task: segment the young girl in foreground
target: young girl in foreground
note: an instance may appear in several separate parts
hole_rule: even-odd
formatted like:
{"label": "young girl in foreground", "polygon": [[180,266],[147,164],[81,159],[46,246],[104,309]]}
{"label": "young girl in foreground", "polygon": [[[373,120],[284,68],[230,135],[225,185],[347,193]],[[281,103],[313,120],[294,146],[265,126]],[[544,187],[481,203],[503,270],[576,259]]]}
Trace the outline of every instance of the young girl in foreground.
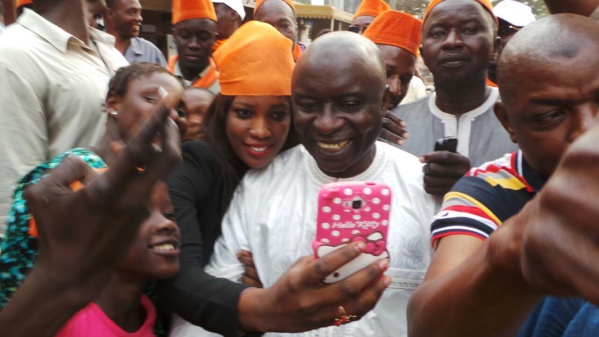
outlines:
{"label": "young girl in foreground", "polygon": [[3,308],[25,278],[27,271],[32,268],[38,253],[36,231],[32,224],[23,193],[26,187],[37,182],[51,169],[55,168],[67,156],[77,156],[94,169],[101,169],[111,166],[117,157],[113,152],[114,145],[125,143],[138,131],[140,127],[152,114],[161,100],[164,91],[168,92],[179,97],[183,96],[183,88],[177,79],[162,67],[148,63],[138,63],[120,69],[110,81],[106,102],[106,107],[108,119],[106,132],[99,144],[89,149],[79,148],[68,151],[47,162],[41,164],[21,179],[18,184],[14,194],[14,201],[10,212],[6,236],[2,244],[0,259],[0,308]]}
{"label": "young girl in foreground", "polygon": [[154,279],[172,278],[179,270],[179,251],[178,247],[180,237],[177,225],[173,221],[174,209],[169,199],[167,185],[163,182],[157,182],[153,189],[148,208],[148,216],[141,224],[136,237],[126,255],[111,276],[110,280],[96,300],[81,310],[57,333],[55,337],[77,337],[81,336],[96,337],[123,337],[127,336],[144,337],[151,337],[155,336],[153,329],[156,318],[156,310],[153,303],[143,293],[150,281]]}

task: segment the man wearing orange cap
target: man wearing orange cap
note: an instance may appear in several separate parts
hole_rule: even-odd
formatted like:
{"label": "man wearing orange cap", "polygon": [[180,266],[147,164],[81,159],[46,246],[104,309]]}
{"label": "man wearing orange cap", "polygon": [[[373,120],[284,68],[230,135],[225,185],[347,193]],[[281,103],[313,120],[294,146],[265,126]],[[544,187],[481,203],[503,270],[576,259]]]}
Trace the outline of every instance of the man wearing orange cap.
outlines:
{"label": "man wearing orange cap", "polygon": [[[499,96],[497,89],[485,86],[487,68],[496,51],[498,43],[496,36],[496,19],[492,13],[492,6],[489,0],[433,0],[428,6],[423,19],[422,44],[421,52],[424,61],[434,76],[436,92],[427,98],[410,104],[402,105],[392,111],[406,123],[410,138],[403,144],[403,149],[422,158],[425,175],[424,182],[426,191],[441,198],[465,172],[473,165],[477,166],[518,149],[493,113],[493,107]],[[458,140],[456,153],[445,151],[433,151],[437,140],[444,137],[454,137]]]}
{"label": "man wearing orange cap", "polygon": [[89,27],[87,2],[82,0],[44,0],[36,2],[36,12],[27,8],[14,24],[0,35],[0,75],[3,85],[0,95],[0,178],[0,237],[2,237],[12,198],[12,193],[19,179],[37,165],[71,148],[92,145],[99,141],[105,130],[106,116],[103,106],[109,81],[117,69],[128,64],[124,58],[114,47],[114,37]]}
{"label": "man wearing orange cap", "polygon": [[363,35],[376,43],[381,51],[385,63],[387,83],[390,95],[387,109],[395,108],[402,100],[408,92],[409,84],[414,74],[416,59],[420,42],[420,37],[422,25],[421,21],[413,16],[399,11],[388,10],[381,13],[370,25]]}
{"label": "man wearing orange cap", "polygon": [[174,74],[182,78],[188,86],[198,87],[208,89],[215,94],[219,92],[218,76],[215,68],[211,63],[212,48],[216,41],[217,31],[216,15],[213,4],[208,0],[198,0],[194,1],[182,0],[172,0],[172,22],[174,26],[174,41],[177,47],[177,54],[169,59],[168,68]]}
{"label": "man wearing orange cap", "polygon": [[385,1],[381,0],[363,0],[360,4],[354,15],[351,23],[347,30],[357,33],[363,34],[364,32],[378,15],[384,11],[392,9]]}
{"label": "man wearing orange cap", "polygon": [[283,35],[290,39],[293,43],[292,48],[294,59],[297,60],[302,52],[302,48],[298,41],[298,28],[294,4],[292,0],[257,0],[254,9],[254,19],[271,25],[275,28]]}

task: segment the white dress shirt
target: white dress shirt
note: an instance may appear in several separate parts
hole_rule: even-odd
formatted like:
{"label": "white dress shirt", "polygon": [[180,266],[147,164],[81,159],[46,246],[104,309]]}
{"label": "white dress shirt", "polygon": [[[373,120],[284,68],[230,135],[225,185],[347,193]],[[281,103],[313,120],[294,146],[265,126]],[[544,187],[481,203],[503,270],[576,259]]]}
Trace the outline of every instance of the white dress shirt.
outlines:
{"label": "white dress shirt", "polygon": [[[386,274],[392,277],[392,283],[382,296],[375,308],[360,320],[338,327],[330,327],[297,334],[269,333],[265,336],[312,336],[395,337],[407,335],[406,308],[411,293],[422,282],[432,254],[430,242],[430,222],[438,206],[435,200],[423,190],[422,165],[416,157],[392,146],[377,141],[375,159],[366,171],[352,178],[340,179],[325,175],[318,167],[315,161],[301,145],[282,153],[267,168],[248,172],[237,191],[222,224],[222,235],[215,245],[215,251],[206,270],[210,274],[240,282],[245,267],[236,259],[236,253],[243,249],[251,251],[260,279],[265,287],[272,286],[299,258],[313,254],[311,244],[315,237],[318,193],[321,186],[333,181],[373,181],[386,183],[392,189],[392,203],[387,247],[390,254],[390,265]],[[199,336],[209,336],[213,335],[175,316],[170,337]]]}
{"label": "white dress shirt", "polygon": [[18,180],[32,168],[71,148],[96,144],[104,133],[106,117],[103,107],[109,80],[117,69],[128,64],[122,55],[114,47],[114,37],[90,28],[90,46],[28,9],[25,10],[16,23],[9,26],[0,36],[0,123],[0,237],[3,236],[7,216],[12,200],[12,194]]}

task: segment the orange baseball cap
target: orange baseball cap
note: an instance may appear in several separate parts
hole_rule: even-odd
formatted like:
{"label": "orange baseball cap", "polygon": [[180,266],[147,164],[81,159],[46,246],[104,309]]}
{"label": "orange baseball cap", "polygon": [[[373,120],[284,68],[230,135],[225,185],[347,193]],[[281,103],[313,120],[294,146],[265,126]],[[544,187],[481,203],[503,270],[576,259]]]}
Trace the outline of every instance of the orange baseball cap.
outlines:
{"label": "orange baseball cap", "polygon": [[387,10],[378,15],[368,28],[363,35],[372,41],[377,44],[383,44],[390,45],[402,48],[417,56],[421,38],[422,22],[412,15],[403,12],[392,10]]}
{"label": "orange baseball cap", "polygon": [[172,23],[176,24],[182,21],[193,19],[209,19],[215,21],[217,21],[215,10],[213,5],[210,0],[172,0]]}
{"label": "orange baseball cap", "polygon": [[[497,25],[498,25],[498,20],[494,13],[493,12],[493,6],[490,1],[491,0],[472,0],[481,4],[491,15],[494,19]],[[432,0],[428,5],[423,16],[422,21],[424,23],[426,19],[434,7],[446,0]]]}
{"label": "orange baseball cap", "polygon": [[224,95],[273,96],[291,96],[291,79],[295,63],[292,56],[292,41],[284,36],[269,24],[253,20],[244,24],[232,34],[228,41],[217,50],[213,56],[219,71],[220,93]]}
{"label": "orange baseball cap", "polygon": [[[256,0],[253,13],[255,14],[260,6],[267,0]],[[291,0],[281,0],[283,1],[289,5],[293,10],[295,13],[295,6],[293,1]]]}
{"label": "orange baseball cap", "polygon": [[363,0],[360,4],[353,17],[354,19],[360,16],[369,16],[376,17],[382,12],[388,10],[392,10],[389,4],[382,0]]}

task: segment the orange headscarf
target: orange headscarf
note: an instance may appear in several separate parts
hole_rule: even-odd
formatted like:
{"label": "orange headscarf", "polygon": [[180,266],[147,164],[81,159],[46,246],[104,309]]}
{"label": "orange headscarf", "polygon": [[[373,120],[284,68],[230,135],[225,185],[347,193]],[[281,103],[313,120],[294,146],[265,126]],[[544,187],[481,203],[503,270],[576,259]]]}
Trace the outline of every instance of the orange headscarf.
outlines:
{"label": "orange headscarf", "polygon": [[292,42],[270,25],[259,21],[248,21],[233,33],[226,43],[221,46],[214,54],[219,73],[220,91],[223,95],[276,96],[291,96],[291,77],[295,64],[291,52]]}
{"label": "orange headscarf", "polygon": [[[493,7],[490,1],[491,0],[474,0],[477,2],[481,4],[491,15],[494,19],[496,23],[497,24],[498,24],[498,20],[496,16],[494,15],[493,11]],[[426,19],[434,7],[438,5],[440,3],[444,1],[445,0],[432,0],[428,5],[423,16],[422,21],[424,23]]]}
{"label": "orange headscarf", "polygon": [[214,21],[217,21],[215,10],[213,5],[210,0],[172,0],[172,23],[175,24],[179,23],[179,22],[191,19],[210,19]]}
{"label": "orange headscarf", "polygon": [[368,28],[363,35],[372,41],[378,44],[383,44],[390,45],[402,48],[417,56],[421,38],[422,22],[418,19],[411,15],[403,12],[391,10],[387,10],[378,15]]}
{"label": "orange headscarf", "polygon": [[16,8],[18,8],[27,5],[31,5],[33,4],[33,0],[16,0]]}
{"label": "orange headscarf", "polygon": [[354,19],[360,16],[369,16],[376,17],[382,12],[391,9],[390,5],[385,2],[386,1],[380,0],[363,0],[360,4],[353,17]]}

